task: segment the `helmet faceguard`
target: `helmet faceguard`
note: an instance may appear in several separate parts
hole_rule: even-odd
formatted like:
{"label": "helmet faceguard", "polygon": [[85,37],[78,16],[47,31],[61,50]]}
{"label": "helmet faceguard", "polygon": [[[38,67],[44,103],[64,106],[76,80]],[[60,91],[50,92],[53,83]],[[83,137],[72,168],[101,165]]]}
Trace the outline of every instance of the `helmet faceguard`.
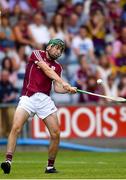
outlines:
{"label": "helmet faceguard", "polygon": [[[46,50],[48,53],[49,57],[53,60],[55,60],[60,57],[65,48],[65,43],[60,39],[51,39],[47,45],[47,49]],[[53,47],[56,46],[61,49],[61,53],[59,54],[54,54],[50,52],[50,48],[48,47]]]}

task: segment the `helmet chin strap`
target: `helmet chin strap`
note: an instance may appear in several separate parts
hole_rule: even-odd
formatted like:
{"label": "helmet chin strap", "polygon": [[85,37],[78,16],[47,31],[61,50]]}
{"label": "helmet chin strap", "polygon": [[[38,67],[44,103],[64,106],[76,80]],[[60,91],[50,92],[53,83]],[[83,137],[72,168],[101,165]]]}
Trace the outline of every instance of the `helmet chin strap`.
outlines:
{"label": "helmet chin strap", "polygon": [[51,60],[56,60],[57,58],[56,59],[53,55],[52,57],[51,55],[47,50],[48,55]]}

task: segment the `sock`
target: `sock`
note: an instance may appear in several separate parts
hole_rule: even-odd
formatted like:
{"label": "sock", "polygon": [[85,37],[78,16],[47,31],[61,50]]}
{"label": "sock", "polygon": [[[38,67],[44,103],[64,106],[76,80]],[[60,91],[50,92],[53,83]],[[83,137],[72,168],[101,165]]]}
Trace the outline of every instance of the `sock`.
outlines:
{"label": "sock", "polygon": [[55,159],[48,159],[48,167],[53,167],[54,165]]}
{"label": "sock", "polygon": [[13,156],[14,155],[10,152],[9,151],[6,155],[6,162],[7,162],[11,163]]}

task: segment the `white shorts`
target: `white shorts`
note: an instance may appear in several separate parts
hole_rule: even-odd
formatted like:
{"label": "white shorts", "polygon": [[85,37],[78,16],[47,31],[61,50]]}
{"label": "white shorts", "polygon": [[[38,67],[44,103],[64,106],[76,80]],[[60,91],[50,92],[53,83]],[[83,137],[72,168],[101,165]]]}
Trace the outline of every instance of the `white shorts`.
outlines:
{"label": "white shorts", "polygon": [[45,118],[49,115],[57,111],[57,109],[52,99],[47,95],[43,93],[36,93],[29,97],[27,96],[21,96],[20,99],[18,106],[22,108],[28,112],[30,116],[33,116],[35,114],[40,118],[44,119]]}

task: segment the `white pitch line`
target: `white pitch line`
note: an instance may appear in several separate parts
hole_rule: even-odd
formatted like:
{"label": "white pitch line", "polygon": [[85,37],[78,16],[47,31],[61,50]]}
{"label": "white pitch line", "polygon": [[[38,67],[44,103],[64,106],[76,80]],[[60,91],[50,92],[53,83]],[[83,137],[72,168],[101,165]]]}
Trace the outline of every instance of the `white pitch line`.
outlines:
{"label": "white pitch line", "polygon": [[[66,161],[62,162],[64,161],[60,162],[60,161],[57,163],[64,164],[93,164],[92,162],[78,161]],[[44,161],[40,160],[42,161],[27,161],[23,160],[25,161],[13,161],[13,163],[18,164],[25,164],[23,163],[28,164],[40,164]],[[94,164],[108,164],[107,162],[97,161],[99,162],[94,162]]]}

